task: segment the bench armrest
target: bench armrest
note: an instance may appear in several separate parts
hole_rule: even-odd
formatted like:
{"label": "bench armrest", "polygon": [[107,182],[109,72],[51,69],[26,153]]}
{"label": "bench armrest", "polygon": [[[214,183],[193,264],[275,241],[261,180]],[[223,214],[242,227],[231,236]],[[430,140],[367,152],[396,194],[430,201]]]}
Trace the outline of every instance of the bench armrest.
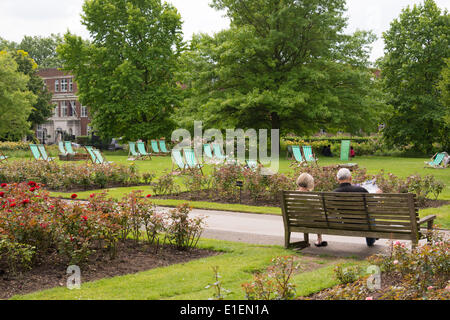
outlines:
{"label": "bench armrest", "polygon": [[418,224],[421,225],[425,223],[433,221],[438,216],[434,215],[430,215],[428,216],[423,218],[419,220]]}

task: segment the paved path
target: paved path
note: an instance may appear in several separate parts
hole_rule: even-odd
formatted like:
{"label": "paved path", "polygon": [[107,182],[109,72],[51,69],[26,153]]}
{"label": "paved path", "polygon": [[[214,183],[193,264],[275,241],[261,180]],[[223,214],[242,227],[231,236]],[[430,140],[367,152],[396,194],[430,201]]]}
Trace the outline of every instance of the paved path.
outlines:
{"label": "paved path", "polygon": [[[194,216],[207,216],[206,221],[207,225],[202,237],[206,238],[242,242],[253,244],[270,245],[284,245],[284,228],[283,221],[281,216],[235,212],[193,209],[191,213]],[[337,256],[342,257],[358,257],[363,258],[388,249],[388,240],[379,239],[373,247],[366,246],[365,238],[323,235],[323,240],[329,242],[327,247],[318,248],[313,245],[309,248],[302,250],[302,252],[311,254]],[[294,234],[291,237],[291,241],[298,241],[302,240],[303,234]],[[311,233],[310,238],[311,243],[317,240],[315,235]],[[158,208],[168,210],[169,208]]]}

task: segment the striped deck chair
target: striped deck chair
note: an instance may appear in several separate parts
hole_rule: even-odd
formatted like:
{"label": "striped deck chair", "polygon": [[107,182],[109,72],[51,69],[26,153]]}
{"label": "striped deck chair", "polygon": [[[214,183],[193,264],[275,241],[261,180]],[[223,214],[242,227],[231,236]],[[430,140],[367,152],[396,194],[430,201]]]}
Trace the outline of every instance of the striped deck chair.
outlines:
{"label": "striped deck chair", "polygon": [[158,145],[158,141],[156,140],[151,140],[151,146],[153,154],[159,156],[157,155],[162,155],[164,154],[160,152]]}
{"label": "striped deck chair", "polygon": [[214,156],[216,159],[225,161],[228,158],[224,155],[223,155],[221,147],[218,143],[214,143],[213,145],[212,143],[214,154]]}
{"label": "striped deck chair", "polygon": [[196,155],[194,149],[188,148],[183,148],[183,152],[186,165],[187,169],[192,170],[201,170],[199,171],[203,174],[202,167],[204,166],[199,163]]}
{"label": "striped deck chair", "polygon": [[151,153],[147,151],[145,144],[145,142],[139,141],[138,140],[137,145],[138,151],[143,158],[147,158],[151,159]]}
{"label": "striped deck chair", "polygon": [[425,162],[426,165],[425,168],[444,168],[446,167],[440,165],[443,161],[446,155],[446,153],[442,152],[443,153],[438,153],[433,156],[431,162]]}
{"label": "striped deck chair", "polygon": [[5,156],[0,150],[0,162],[6,161],[8,158],[8,156]]}
{"label": "striped deck chair", "polygon": [[349,159],[350,149],[350,145],[351,141],[349,140],[342,140],[341,143],[341,154],[340,159],[343,161],[348,161]]}
{"label": "striped deck chair", "polygon": [[47,161],[52,161],[55,159],[51,157],[48,157],[45,147],[43,144],[40,144],[38,145],[37,146],[41,155],[42,160]]}
{"label": "striped deck chair", "polygon": [[[172,162],[173,164],[172,168],[172,172],[176,172],[177,171],[181,173],[184,173],[187,168],[180,150],[178,149],[172,149],[171,154]],[[175,165],[177,167],[174,169]]]}
{"label": "striped deck chair", "polygon": [[[132,159],[134,159],[133,160],[142,158],[142,155],[138,152],[136,150],[136,142],[129,142],[129,150],[128,159]],[[132,157],[133,158],[130,158],[130,153]]]}
{"label": "striped deck chair", "polygon": [[203,159],[205,159],[205,158],[209,161],[213,160],[213,155],[212,151],[211,146],[210,144],[204,144],[203,147]]}
{"label": "striped deck chair", "polygon": [[96,149],[92,149],[93,152],[96,157],[96,163],[99,164],[110,164],[113,162],[109,161],[106,161],[106,160],[100,150]]}
{"label": "striped deck chair", "polygon": [[97,157],[95,153],[94,152],[94,148],[91,146],[85,146],[85,148],[87,152],[90,156],[90,159],[93,164],[97,163]]}
{"label": "striped deck chair", "polygon": [[71,141],[65,141],[64,144],[65,144],[65,148],[68,154],[72,154],[73,155],[77,153],[72,149],[72,145]]}
{"label": "striped deck chair", "polygon": [[162,140],[159,140],[159,149],[161,152],[162,153],[168,155],[166,154],[170,154],[170,151],[167,150],[166,144],[164,139],[160,139]]}
{"label": "striped deck chair", "polygon": [[65,150],[64,143],[61,141],[59,141],[58,146],[60,154],[65,156],[69,153]]}
{"label": "striped deck chair", "polygon": [[292,147],[292,151],[294,158],[294,160],[292,164],[290,165],[292,166],[295,164],[301,164],[301,165],[305,163],[306,162],[303,157],[300,147],[296,145],[293,145]]}
{"label": "striped deck chair", "polygon": [[304,158],[306,161],[307,162],[315,162],[317,165],[317,158],[316,158],[311,146],[303,146],[302,149]]}

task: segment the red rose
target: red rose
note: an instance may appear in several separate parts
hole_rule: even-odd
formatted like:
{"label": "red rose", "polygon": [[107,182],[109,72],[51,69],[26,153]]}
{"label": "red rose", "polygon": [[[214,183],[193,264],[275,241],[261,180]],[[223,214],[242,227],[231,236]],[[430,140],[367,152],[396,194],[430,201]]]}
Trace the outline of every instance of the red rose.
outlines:
{"label": "red rose", "polygon": [[35,187],[31,187],[29,190],[29,191],[34,192],[35,191]]}
{"label": "red rose", "polygon": [[81,217],[83,221],[87,221],[88,220],[87,216],[83,216]]}
{"label": "red rose", "polygon": [[28,199],[24,199],[22,202],[22,204],[27,204],[31,201]]}
{"label": "red rose", "polygon": [[14,203],[13,201],[11,204],[10,202],[10,207],[15,207],[16,205],[15,201]]}
{"label": "red rose", "polygon": [[77,194],[72,194],[71,197],[73,199],[77,198]]}
{"label": "red rose", "polygon": [[7,186],[7,184],[6,183],[2,183],[1,186],[3,188]]}
{"label": "red rose", "polygon": [[90,198],[92,198],[96,195],[94,193],[92,194],[90,194]]}
{"label": "red rose", "polygon": [[4,196],[4,192],[0,192],[0,197],[3,197]]}
{"label": "red rose", "polygon": [[36,186],[36,183],[33,181],[29,181],[28,184],[29,186],[34,187]]}
{"label": "red rose", "polygon": [[145,197],[149,198],[153,195],[149,194]]}

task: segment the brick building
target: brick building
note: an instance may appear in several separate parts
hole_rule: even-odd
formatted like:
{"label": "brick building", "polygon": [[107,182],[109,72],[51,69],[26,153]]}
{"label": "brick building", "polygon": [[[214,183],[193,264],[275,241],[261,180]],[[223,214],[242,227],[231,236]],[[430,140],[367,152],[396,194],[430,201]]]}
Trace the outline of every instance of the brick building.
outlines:
{"label": "brick building", "polygon": [[38,73],[44,81],[48,89],[53,94],[52,101],[54,106],[53,115],[45,124],[39,125],[36,129],[36,136],[41,142],[47,144],[56,143],[64,134],[72,136],[86,136],[89,132],[89,124],[90,120],[88,116],[88,111],[86,106],[82,106],[78,100],[77,94],[77,84],[75,83],[73,75],[66,73],[55,68],[49,69],[41,69]]}

